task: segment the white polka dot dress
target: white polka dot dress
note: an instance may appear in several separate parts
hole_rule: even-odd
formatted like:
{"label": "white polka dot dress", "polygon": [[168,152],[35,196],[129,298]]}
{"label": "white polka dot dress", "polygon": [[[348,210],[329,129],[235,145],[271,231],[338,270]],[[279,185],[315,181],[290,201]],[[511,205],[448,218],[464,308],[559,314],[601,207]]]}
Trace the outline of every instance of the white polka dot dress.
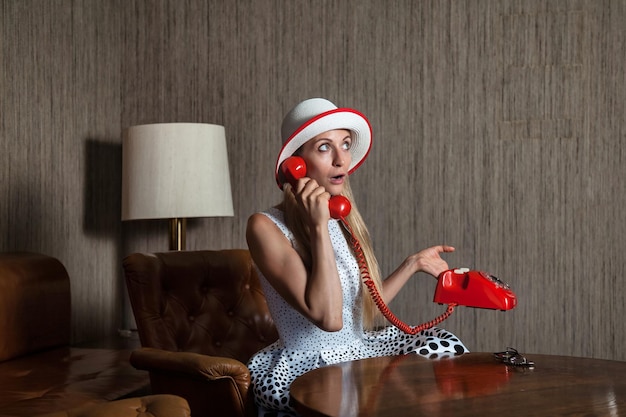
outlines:
{"label": "white polka dot dress", "polygon": [[[336,258],[343,294],[343,328],[336,332],[326,332],[316,326],[289,305],[274,289],[259,271],[260,280],[273,318],[280,336],[278,340],[255,354],[248,363],[251,374],[255,400],[259,408],[259,416],[272,415],[295,415],[289,404],[289,387],[295,378],[310,370],[326,365],[372,357],[413,353],[432,358],[464,353],[468,351],[455,335],[442,329],[432,328],[414,335],[406,334],[392,326],[376,331],[364,331],[362,320],[362,290],[359,268],[338,221],[330,220],[329,231]],[[284,224],[284,213],[274,207],[263,213],[274,222],[294,245],[296,240]],[[282,413],[273,413],[277,410]]]}

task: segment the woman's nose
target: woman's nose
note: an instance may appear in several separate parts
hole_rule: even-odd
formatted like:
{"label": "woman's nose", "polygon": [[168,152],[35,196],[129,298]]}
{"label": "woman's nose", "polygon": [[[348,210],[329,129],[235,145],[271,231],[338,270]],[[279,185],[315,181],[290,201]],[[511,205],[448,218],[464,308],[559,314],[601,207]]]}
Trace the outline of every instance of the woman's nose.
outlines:
{"label": "woman's nose", "polygon": [[340,167],[344,165],[345,163],[345,156],[340,152],[336,152],[334,157],[333,162],[334,166]]}

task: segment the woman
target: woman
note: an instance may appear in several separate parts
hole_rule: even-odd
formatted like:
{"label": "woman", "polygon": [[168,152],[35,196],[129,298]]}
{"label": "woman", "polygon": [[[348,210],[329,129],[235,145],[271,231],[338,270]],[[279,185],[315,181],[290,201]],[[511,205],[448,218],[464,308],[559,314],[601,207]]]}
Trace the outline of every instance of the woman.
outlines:
{"label": "woman", "polygon": [[[316,367],[362,358],[413,352],[428,357],[438,357],[467,352],[465,346],[453,334],[435,327],[412,336],[390,326],[381,328],[380,314],[361,281],[361,271],[347,232],[340,222],[330,217],[329,200],[333,195],[345,195],[354,204],[347,178],[365,161],[371,146],[371,128],[365,116],[353,109],[338,108],[328,100],[316,98],[301,102],[286,115],[282,127],[283,146],[276,162],[275,176],[284,193],[283,201],[265,212],[253,214],[249,219],[246,236],[251,255],[258,269],[269,307],[280,336],[278,341],[254,355],[249,362],[256,402],[260,409],[259,416],[271,411],[286,415],[293,411],[289,404],[289,386],[296,377]],[[386,303],[392,300],[412,275],[421,271],[436,277],[449,267],[439,253],[454,251],[452,247],[444,245],[432,247],[409,256],[390,276],[382,281],[367,229],[355,205],[345,219],[360,244],[371,276]],[[280,170],[281,164],[291,155],[298,155],[306,161],[307,175],[292,184],[283,184],[285,179]]]}

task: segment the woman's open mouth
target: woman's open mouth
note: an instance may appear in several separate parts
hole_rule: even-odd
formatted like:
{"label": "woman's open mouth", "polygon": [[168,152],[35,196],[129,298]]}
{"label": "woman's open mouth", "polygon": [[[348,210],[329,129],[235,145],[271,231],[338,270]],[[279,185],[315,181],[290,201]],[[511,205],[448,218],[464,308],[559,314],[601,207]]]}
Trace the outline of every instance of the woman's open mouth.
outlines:
{"label": "woman's open mouth", "polygon": [[344,174],[332,177],[331,178],[331,183],[334,184],[341,184],[344,182],[345,176],[346,175],[342,175]]}

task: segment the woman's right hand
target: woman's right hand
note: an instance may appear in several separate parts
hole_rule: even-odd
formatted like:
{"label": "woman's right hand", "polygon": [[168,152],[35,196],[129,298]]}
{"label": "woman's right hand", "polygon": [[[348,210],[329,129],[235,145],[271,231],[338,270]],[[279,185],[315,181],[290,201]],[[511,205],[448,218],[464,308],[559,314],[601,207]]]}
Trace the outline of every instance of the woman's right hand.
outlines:
{"label": "woman's right hand", "polygon": [[302,215],[306,219],[310,226],[321,224],[326,224],[330,218],[329,206],[330,194],[326,189],[318,184],[317,181],[308,177],[304,177],[298,180],[294,194]]}

